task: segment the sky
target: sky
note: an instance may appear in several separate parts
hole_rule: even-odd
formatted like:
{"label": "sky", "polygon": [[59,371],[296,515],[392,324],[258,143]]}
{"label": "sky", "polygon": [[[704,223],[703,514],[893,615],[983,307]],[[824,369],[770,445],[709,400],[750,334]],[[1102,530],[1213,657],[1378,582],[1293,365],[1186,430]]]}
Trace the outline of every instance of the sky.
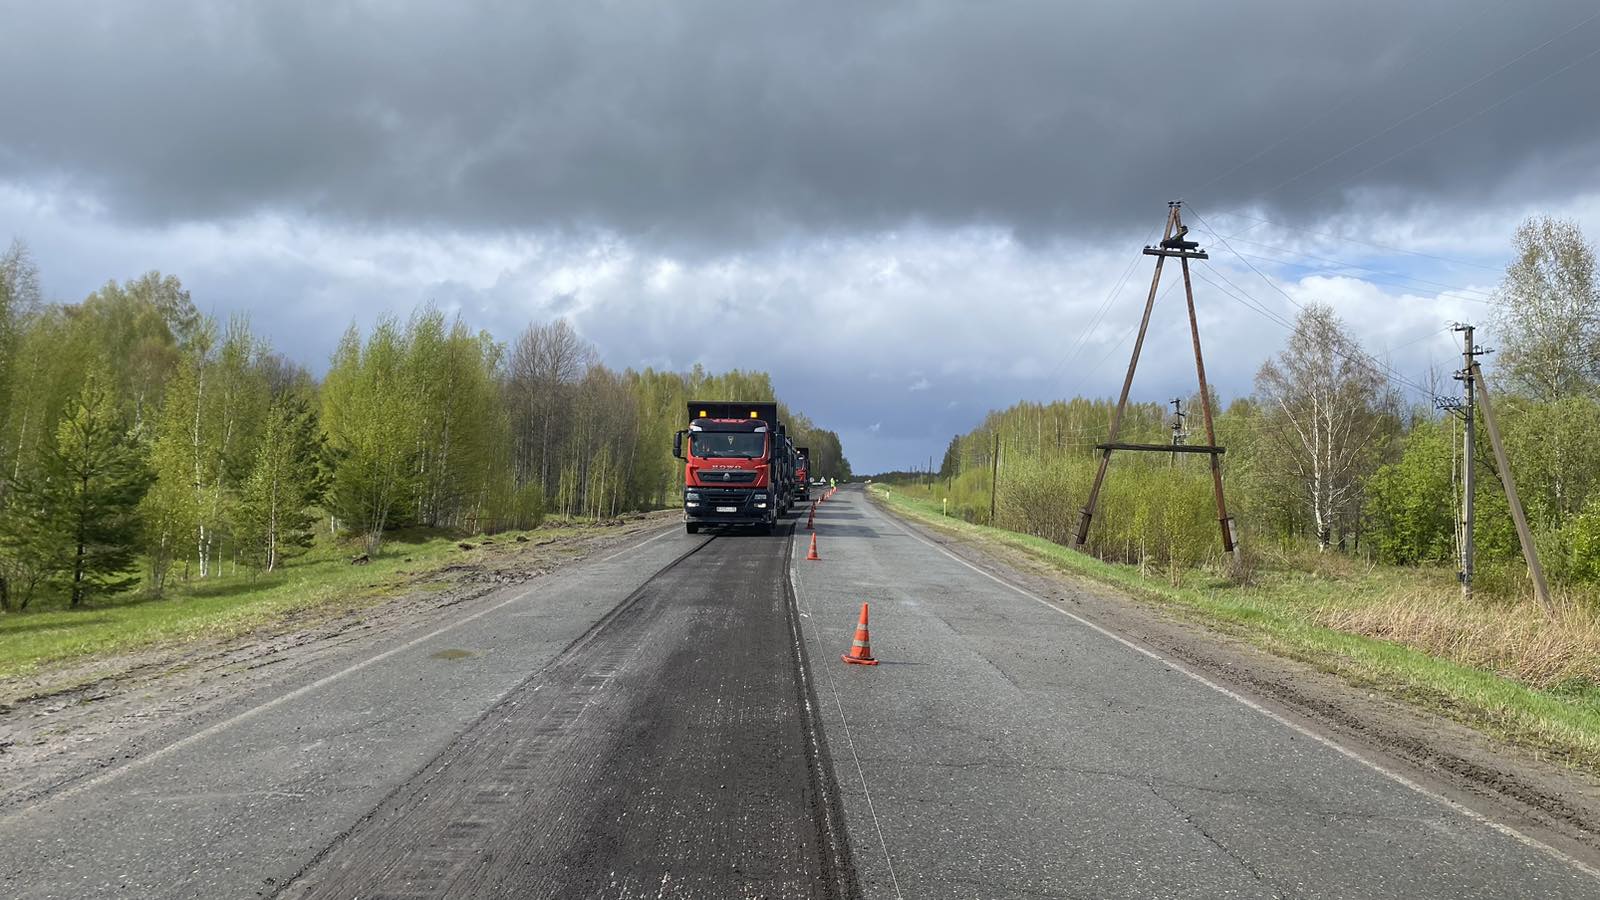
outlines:
{"label": "sky", "polygon": [[[1014,401],[1116,395],[1154,262],[1140,255],[1176,198],[1211,260],[1196,265],[1195,296],[1210,379],[1225,399],[1249,393],[1258,366],[1282,345],[1299,304],[1329,303],[1415,402],[1454,364],[1453,321],[1487,324],[1516,225],[1531,214],[1570,218],[1600,237],[1600,7],[1587,0],[1173,4],[1034,2],[508,2],[52,3],[0,0],[0,241],[20,237],[32,250],[47,297],[65,302],[154,268],[180,277],[203,312],[242,314],[280,351],[319,372],[342,331],[431,303],[508,342],[526,325],[565,316],[611,366],[769,370],[781,397],[839,435],[857,472],[936,465],[949,439]],[[1159,297],[1132,399],[1158,402],[1195,388],[1181,289]]]}

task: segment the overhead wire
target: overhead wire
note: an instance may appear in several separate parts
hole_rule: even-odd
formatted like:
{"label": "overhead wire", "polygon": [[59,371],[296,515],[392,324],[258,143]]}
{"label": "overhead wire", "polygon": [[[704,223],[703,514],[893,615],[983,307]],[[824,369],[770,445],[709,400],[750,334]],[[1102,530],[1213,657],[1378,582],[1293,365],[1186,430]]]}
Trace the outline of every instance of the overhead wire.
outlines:
{"label": "overhead wire", "polygon": [[[1454,293],[1469,294],[1477,294],[1489,301],[1494,296],[1491,292],[1418,277],[1364,265],[1337,258],[1314,254],[1244,238],[1237,234],[1224,236],[1214,234],[1207,229],[1208,233],[1212,233],[1220,239],[1225,237],[1230,241],[1235,241],[1292,256],[1332,263],[1339,266],[1446,289]],[[1268,257],[1255,257],[1284,264],[1298,265],[1284,260],[1279,260]],[[1302,268],[1314,269],[1316,267],[1298,266]],[[1316,271],[1332,271],[1319,269]]]}
{"label": "overhead wire", "polygon": [[[1207,266],[1206,270],[1224,280],[1233,290],[1222,286],[1209,278],[1202,272],[1196,269],[1196,277],[1242,305],[1290,331],[1303,337],[1309,337],[1297,325],[1268,309],[1241,287],[1226,277],[1222,271],[1213,266]],[[1430,402],[1439,397],[1431,389],[1411,380],[1368,352],[1357,349],[1353,354],[1338,348],[1332,348],[1333,353],[1346,361],[1372,367],[1387,380],[1407,389]]]}
{"label": "overhead wire", "polygon": [[[1462,118],[1450,125],[1380,160],[1337,183],[1318,192],[1319,194],[1337,190],[1395,159],[1431,142],[1497,108],[1518,95],[1540,85],[1565,72],[1580,63],[1600,55],[1600,46],[1596,46],[1587,53],[1574,59],[1534,81],[1516,89],[1490,104]],[[1591,19],[1600,16],[1598,11]]]}
{"label": "overhead wire", "polygon": [[1457,265],[1495,271],[1501,271],[1498,266],[1427,253],[1328,232],[1316,231],[1234,211],[1213,211],[1213,216],[1226,216],[1246,219],[1284,229],[1324,238],[1362,245],[1389,252],[1414,256]]}
{"label": "overhead wire", "polygon": [[[1261,158],[1276,148],[1306,132],[1312,126],[1326,119],[1341,110],[1360,95],[1361,87],[1350,89],[1338,103],[1322,109],[1291,132],[1284,134],[1270,144],[1199,186],[1192,194],[1198,195],[1211,186]],[[1475,17],[1461,19],[1452,30],[1441,39],[1429,42],[1422,53],[1407,55],[1405,61],[1393,75],[1397,77],[1422,61],[1435,55],[1443,45],[1451,40],[1470,25],[1474,25],[1496,7],[1487,4]]]}
{"label": "overhead wire", "polygon": [[1600,18],[1600,8],[1585,18],[1519,54],[1517,56],[1402,117],[1388,126],[1282,181],[1264,193],[1271,194],[1330,163],[1391,132],[1410,121],[1471,89],[1582,27]]}
{"label": "overhead wire", "polygon": [[[1088,336],[1103,319],[1116,297],[1121,291],[1142,257],[1142,249],[1135,253],[1117,281],[1107,295],[1088,324],[1081,330],[1077,339],[1067,351],[1058,360],[1045,380],[1053,380],[1067,363],[1075,360],[1076,352],[1084,346]],[[1144,242],[1147,245],[1160,227],[1151,228]]]}

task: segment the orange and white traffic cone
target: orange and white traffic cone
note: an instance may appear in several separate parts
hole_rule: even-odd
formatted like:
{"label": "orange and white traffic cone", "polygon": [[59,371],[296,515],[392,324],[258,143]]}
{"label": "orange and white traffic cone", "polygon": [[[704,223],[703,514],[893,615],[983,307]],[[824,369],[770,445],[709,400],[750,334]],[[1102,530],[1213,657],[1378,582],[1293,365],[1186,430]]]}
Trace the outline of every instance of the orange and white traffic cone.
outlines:
{"label": "orange and white traffic cone", "polygon": [[816,503],[813,503],[808,514],[808,520],[806,526],[807,530],[814,530],[814,519],[816,508]]}
{"label": "orange and white traffic cone", "polygon": [[850,651],[841,657],[844,663],[864,665],[877,665],[878,661],[872,656],[868,623],[868,604],[863,602],[859,620]]}
{"label": "orange and white traffic cone", "polygon": [[814,532],[811,537],[807,560],[820,560],[820,556],[818,555],[816,534]]}

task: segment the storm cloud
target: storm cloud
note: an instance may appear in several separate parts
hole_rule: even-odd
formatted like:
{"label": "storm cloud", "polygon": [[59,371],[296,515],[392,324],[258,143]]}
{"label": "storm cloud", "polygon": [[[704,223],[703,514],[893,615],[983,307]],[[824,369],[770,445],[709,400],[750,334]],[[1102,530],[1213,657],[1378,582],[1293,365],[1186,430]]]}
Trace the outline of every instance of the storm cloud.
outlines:
{"label": "storm cloud", "polygon": [[[246,311],[274,344],[317,369],[343,327],[432,302],[507,340],[526,323],[564,315],[616,366],[767,368],[784,396],[842,435],[862,470],[924,463],[994,406],[1116,388],[1148,271],[1136,256],[1171,199],[1186,198],[1216,267],[1197,286],[1213,379],[1226,396],[1241,393],[1300,302],[1330,301],[1366,344],[1415,381],[1450,354],[1448,321],[1482,316],[1518,218],[1542,211],[1600,226],[1600,14],[1591,1],[1162,4],[1031,2],[308,3],[0,3],[0,235],[29,241],[58,300],[154,267],[180,275],[207,312]],[[1159,318],[1135,394],[1153,400],[1193,387],[1180,320]],[[750,340],[703,340],[705,322]]]}
{"label": "storm cloud", "polygon": [[[913,2],[590,3],[293,3],[13,4],[0,57],[0,103],[6,109],[0,179],[56,185],[92,197],[116,218],[162,222],[235,217],[269,209],[364,225],[496,229],[596,229],[722,253],[730,242],[824,229],[879,229],[912,222],[1003,225],[1024,235],[1089,234],[1148,216],[1151,204],[1192,193],[1213,208],[1249,204],[1280,214],[1331,212],[1362,190],[1397,192],[1396,203],[1505,188],[1554,195],[1600,157],[1595,66],[1581,63],[1600,42],[1591,2],[1495,3],[1475,12],[1456,2],[1136,4]],[[1509,94],[1512,98],[1445,134],[1440,132]],[[1528,86],[1568,63],[1580,72]],[[1324,161],[1403,119],[1380,139]],[[1465,86],[1461,93],[1405,120],[1426,104]],[[1384,157],[1417,142],[1427,142],[1385,164]]]}

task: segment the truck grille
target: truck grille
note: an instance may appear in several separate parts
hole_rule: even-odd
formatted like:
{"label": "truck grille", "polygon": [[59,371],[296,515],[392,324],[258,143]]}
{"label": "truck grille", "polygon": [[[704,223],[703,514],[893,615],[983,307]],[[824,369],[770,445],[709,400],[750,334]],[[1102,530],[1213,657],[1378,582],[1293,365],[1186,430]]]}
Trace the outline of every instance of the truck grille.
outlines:
{"label": "truck grille", "polygon": [[701,470],[697,475],[699,481],[703,484],[748,484],[753,483],[757,480],[758,472],[749,470]]}

